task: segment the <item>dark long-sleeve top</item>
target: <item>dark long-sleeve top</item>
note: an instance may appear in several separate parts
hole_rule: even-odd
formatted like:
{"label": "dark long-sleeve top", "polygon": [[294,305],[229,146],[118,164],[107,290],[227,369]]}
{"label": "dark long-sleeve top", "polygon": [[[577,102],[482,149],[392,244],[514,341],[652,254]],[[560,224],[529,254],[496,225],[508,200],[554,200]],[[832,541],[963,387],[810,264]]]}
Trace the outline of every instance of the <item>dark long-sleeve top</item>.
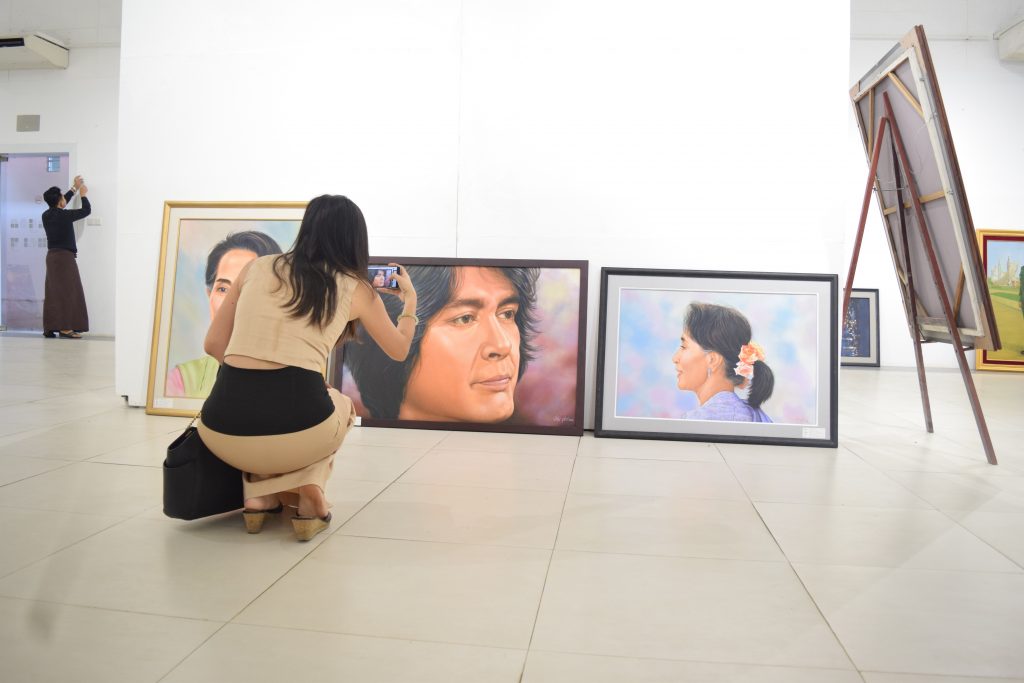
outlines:
{"label": "dark long-sleeve top", "polygon": [[[42,215],[43,226],[47,237],[49,249],[64,249],[77,254],[77,247],[73,223],[86,217],[91,214],[91,206],[88,197],[81,197],[82,208],[73,210],[69,209],[49,208]],[[64,194],[66,201],[70,201],[74,194],[73,189]]]}

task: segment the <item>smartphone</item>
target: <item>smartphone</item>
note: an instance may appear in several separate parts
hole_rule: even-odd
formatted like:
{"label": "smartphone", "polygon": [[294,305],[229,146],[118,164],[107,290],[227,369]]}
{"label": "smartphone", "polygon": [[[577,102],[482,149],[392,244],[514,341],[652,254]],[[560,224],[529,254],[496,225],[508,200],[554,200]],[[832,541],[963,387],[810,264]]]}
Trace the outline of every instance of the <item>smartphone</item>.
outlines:
{"label": "smartphone", "polygon": [[368,278],[374,288],[395,289],[399,289],[397,281],[393,276],[397,273],[401,274],[401,270],[399,266],[378,265],[371,265],[368,269]]}

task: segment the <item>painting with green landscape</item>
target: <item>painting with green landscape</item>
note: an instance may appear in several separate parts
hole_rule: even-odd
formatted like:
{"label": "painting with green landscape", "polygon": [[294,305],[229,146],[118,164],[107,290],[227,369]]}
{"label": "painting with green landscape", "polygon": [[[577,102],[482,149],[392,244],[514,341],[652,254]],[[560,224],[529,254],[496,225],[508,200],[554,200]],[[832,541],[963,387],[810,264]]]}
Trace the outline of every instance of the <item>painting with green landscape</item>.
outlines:
{"label": "painting with green landscape", "polygon": [[996,351],[977,350],[977,369],[1024,371],[1024,285],[1021,280],[1024,275],[1024,231],[1008,231],[980,230],[978,235],[989,291],[995,314],[996,325],[1002,342],[1002,348]]}

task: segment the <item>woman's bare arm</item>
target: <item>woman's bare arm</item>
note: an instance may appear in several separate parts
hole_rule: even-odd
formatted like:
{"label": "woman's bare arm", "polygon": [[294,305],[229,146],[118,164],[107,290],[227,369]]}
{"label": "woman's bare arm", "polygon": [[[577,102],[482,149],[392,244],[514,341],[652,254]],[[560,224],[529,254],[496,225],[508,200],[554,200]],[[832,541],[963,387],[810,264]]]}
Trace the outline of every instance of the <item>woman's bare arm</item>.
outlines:
{"label": "woman's bare arm", "polygon": [[219,363],[223,363],[225,350],[230,340],[233,329],[234,319],[238,301],[247,273],[252,262],[243,267],[219,308],[208,330],[204,343],[205,352],[216,359]]}
{"label": "woman's bare arm", "polygon": [[392,323],[381,297],[367,282],[359,282],[356,287],[350,312],[350,318],[359,320],[371,337],[390,358],[397,361],[403,361],[407,358],[416,326],[416,321],[413,316],[416,309],[416,293],[403,269],[400,274],[395,274],[399,284],[399,293],[385,292],[384,296],[397,296],[404,302],[403,313],[396,323]]}

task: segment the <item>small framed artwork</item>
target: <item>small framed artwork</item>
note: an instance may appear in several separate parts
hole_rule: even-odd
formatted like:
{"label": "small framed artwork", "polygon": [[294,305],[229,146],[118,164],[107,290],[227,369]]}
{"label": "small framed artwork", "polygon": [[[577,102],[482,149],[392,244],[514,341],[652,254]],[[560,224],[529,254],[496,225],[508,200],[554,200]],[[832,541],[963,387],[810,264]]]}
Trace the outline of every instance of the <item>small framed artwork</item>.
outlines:
{"label": "small framed artwork", "polygon": [[851,289],[849,305],[844,321],[841,333],[841,366],[865,366],[880,367],[879,346],[879,330],[878,289]]}
{"label": "small framed artwork", "polygon": [[[328,375],[330,383],[352,399],[363,426],[395,427],[572,435],[582,435],[587,278],[587,261],[503,260],[453,258],[372,257],[370,266],[394,263],[402,264],[417,290],[417,325],[409,357],[401,363],[390,359],[362,329],[357,339],[345,344],[334,352]],[[382,298],[393,322],[403,310],[401,300],[384,292]]]}
{"label": "small framed artwork", "polygon": [[193,417],[201,408],[213,385],[219,367],[217,361],[203,352],[203,343],[212,318],[242,268],[257,257],[285,252],[293,245],[306,206],[305,202],[165,202],[152,339],[146,413]]}
{"label": "small framed artwork", "polygon": [[977,348],[976,353],[976,369],[1024,372],[1024,282],[1024,231],[998,230],[979,230],[977,234],[990,298],[1002,347],[997,350]]}
{"label": "small framed artwork", "polygon": [[837,447],[838,310],[837,275],[760,273],[602,268],[597,370],[595,436],[602,437],[669,439],[824,447]]}

